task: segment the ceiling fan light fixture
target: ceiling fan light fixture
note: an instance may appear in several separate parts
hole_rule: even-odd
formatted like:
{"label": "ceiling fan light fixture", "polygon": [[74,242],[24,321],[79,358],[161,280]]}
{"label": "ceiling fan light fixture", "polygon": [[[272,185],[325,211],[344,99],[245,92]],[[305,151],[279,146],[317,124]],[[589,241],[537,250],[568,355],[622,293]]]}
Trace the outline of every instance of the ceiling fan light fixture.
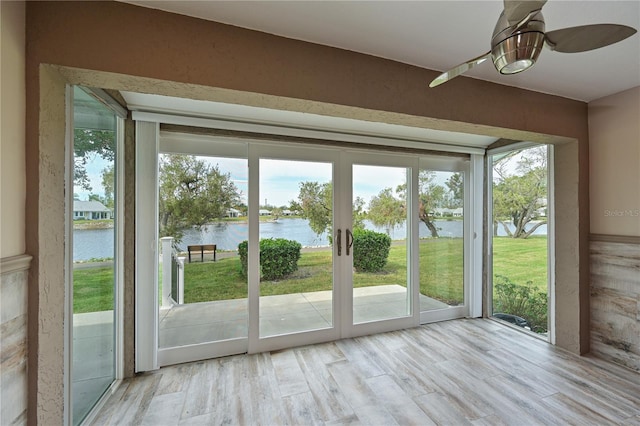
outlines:
{"label": "ceiling fan light fixture", "polygon": [[544,45],[545,34],[537,31],[533,32],[517,33],[495,45],[492,49],[492,57],[495,68],[502,74],[515,74],[524,71],[534,65]]}
{"label": "ceiling fan light fixture", "polygon": [[511,74],[515,74],[524,71],[532,66],[535,62],[530,59],[521,59],[514,62],[509,63],[500,69],[500,73],[508,75]]}
{"label": "ceiling fan light fixture", "polygon": [[572,27],[546,32],[542,9],[548,0],[503,0],[504,8],[496,23],[491,40],[491,47],[490,51],[444,72],[434,79],[428,86],[432,88],[450,80],[466,72],[485,61],[490,56],[497,71],[503,75],[517,74],[531,68],[536,62],[545,44],[553,51],[564,53],[584,52],[601,48],[621,41],[637,33],[636,29],[625,25],[615,24],[594,24]]}

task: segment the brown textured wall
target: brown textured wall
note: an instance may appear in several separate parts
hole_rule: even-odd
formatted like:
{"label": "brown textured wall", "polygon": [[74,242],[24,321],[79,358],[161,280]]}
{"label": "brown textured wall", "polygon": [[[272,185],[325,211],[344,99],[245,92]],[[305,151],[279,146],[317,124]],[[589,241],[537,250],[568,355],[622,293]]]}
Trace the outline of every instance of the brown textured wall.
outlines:
{"label": "brown textured wall", "polygon": [[[29,416],[31,422],[61,418],[62,312],[61,296],[64,292],[62,263],[57,253],[62,253],[64,215],[61,210],[64,162],[60,157],[64,146],[64,107],[61,103],[62,76],[73,67],[80,69],[72,82],[114,89],[137,88],[144,92],[187,96],[191,93],[219,93],[221,89],[232,89],[266,105],[286,100],[300,110],[323,105],[335,114],[366,112],[380,121],[415,117],[436,128],[477,132],[503,138],[566,143],[557,151],[556,164],[567,166],[555,193],[565,201],[567,211],[559,213],[559,233],[557,302],[563,313],[562,321],[558,320],[558,345],[575,352],[587,352],[589,343],[588,282],[588,152],[587,107],[584,103],[466,78],[459,78],[437,89],[429,90],[426,84],[438,73],[388,60],[115,2],[27,2],[27,193],[27,251],[34,255],[29,298],[30,399]],[[44,63],[63,67],[46,67]]]}
{"label": "brown textured wall", "polygon": [[633,236],[640,236],[640,86],[588,103],[589,123],[589,147],[591,155],[590,172],[590,186],[591,234],[598,234]]}
{"label": "brown textured wall", "polygon": [[25,254],[25,217],[26,178],[24,145],[25,141],[25,30],[25,3],[17,1],[11,2],[2,1],[0,5],[0,85],[2,92],[0,100],[0,150],[2,154],[0,158],[0,232],[0,259]]}
{"label": "brown textured wall", "polygon": [[[65,318],[64,219],[64,177],[65,151],[64,136],[66,128],[65,83],[61,76],[51,70],[43,68],[40,73],[40,77],[36,82],[41,97],[35,99],[35,108],[39,107],[39,100],[46,100],[47,107],[33,117],[33,124],[27,126],[27,191],[26,236],[27,252],[34,257],[29,272],[28,311],[28,367],[29,399],[28,415],[30,424],[45,424],[52,419],[62,420],[64,357],[64,322]],[[37,406],[41,408],[37,420],[32,417]],[[27,100],[29,105],[30,94],[28,87]],[[31,117],[27,112],[27,123]]]}
{"label": "brown textured wall", "polygon": [[226,88],[401,113],[565,136],[581,139],[586,137],[585,103],[466,78],[457,79],[437,89],[428,90],[427,85],[438,73],[416,67],[353,52],[298,41],[212,22],[119,3],[107,2],[50,2],[38,3],[28,2],[29,29],[29,59],[47,63]]}

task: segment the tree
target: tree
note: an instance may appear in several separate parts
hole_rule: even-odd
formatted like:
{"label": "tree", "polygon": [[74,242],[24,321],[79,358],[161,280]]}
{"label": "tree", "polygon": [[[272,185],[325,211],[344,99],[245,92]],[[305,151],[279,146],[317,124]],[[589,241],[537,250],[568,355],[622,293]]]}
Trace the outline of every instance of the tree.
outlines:
{"label": "tree", "polygon": [[97,194],[90,193],[88,197],[88,201],[97,201],[101,203],[106,206],[106,202],[105,198]]}
{"label": "tree", "polygon": [[[439,236],[437,227],[435,226],[433,214],[436,208],[443,206],[446,196],[446,190],[443,186],[439,185],[434,182],[435,176],[435,172],[423,169],[419,171],[418,183],[419,201],[418,199],[419,209],[419,220],[424,223],[429,230],[433,238],[438,238]],[[397,192],[401,193],[406,190],[406,185],[402,185],[398,187]]]}
{"label": "tree", "polygon": [[406,202],[393,196],[392,188],[385,188],[376,196],[371,199],[368,210],[368,219],[376,226],[385,228],[387,235],[390,235],[392,229],[404,222],[406,218]]}
{"label": "tree", "polygon": [[228,174],[221,173],[219,168],[190,155],[164,155],[160,157],[159,190],[159,208],[160,236],[173,236],[176,242],[180,241],[183,235],[183,230],[195,226],[202,226],[216,219],[223,218],[229,209],[240,203],[240,193]]}
{"label": "tree", "polygon": [[463,206],[464,200],[464,182],[462,173],[453,173],[447,180],[445,183],[450,192],[450,196],[447,201],[447,207],[452,208],[458,208]]}
{"label": "tree", "polygon": [[92,156],[97,155],[110,162],[113,162],[115,157],[115,150],[116,136],[114,131],[110,130],[104,130],[82,129],[74,129],[74,184],[88,191],[92,190],[86,168],[88,162]]}
{"label": "tree", "polygon": [[302,207],[301,206],[297,201],[293,200],[292,199],[289,203],[288,209],[294,214],[298,214],[302,211]]}
{"label": "tree", "polygon": [[[546,218],[540,218],[547,204],[547,178],[546,147],[539,147],[530,149],[518,151],[509,156],[499,159],[494,168],[497,178],[493,186],[493,208],[494,234],[496,234],[498,225],[501,224],[508,235],[513,238],[527,238],[538,228],[547,223]],[[527,231],[526,226],[538,218],[538,220]],[[513,164],[509,167],[508,161],[516,162],[515,173],[513,169]],[[512,232],[508,222],[514,227]]]}
{"label": "tree", "polygon": [[276,221],[282,216],[282,211],[283,209],[279,207],[273,207],[271,210],[271,215],[273,220]]}
{"label": "tree", "polygon": [[[331,242],[332,226],[333,198],[332,183],[328,182],[321,184],[317,182],[310,182],[308,181],[299,183],[300,188],[297,201],[291,200],[290,205],[292,210],[300,213],[302,217],[307,219],[312,230],[318,235],[329,231],[329,239]],[[356,197],[353,203],[353,230],[364,228],[364,220],[366,215],[363,209],[366,202],[360,197]]]}
{"label": "tree", "polygon": [[367,213],[364,211],[364,207],[365,203],[364,199],[358,196],[357,196],[353,203],[352,223],[352,227],[354,231],[360,229],[364,229],[364,221],[367,217]]}
{"label": "tree", "polygon": [[332,187],[332,183],[328,182],[323,184],[316,182],[310,182],[301,182],[298,198],[298,203],[301,209],[303,217],[307,219],[312,230],[319,235],[331,228],[332,220],[332,204],[333,200]]}
{"label": "tree", "polygon": [[[313,231],[319,234],[331,229],[332,195],[332,183],[320,184],[316,182],[301,182],[298,203],[303,217],[307,218]],[[353,229],[364,229],[363,222],[365,218],[372,220],[376,226],[385,226],[389,230],[398,224],[399,213],[397,207],[402,206],[406,209],[406,185],[399,185],[396,189],[397,198],[395,198],[390,188],[383,190],[378,196],[373,198],[375,211],[371,213],[371,204],[367,213],[363,212],[364,201],[359,197],[354,200],[353,207]],[[439,236],[434,222],[433,213],[436,208],[443,206],[447,195],[447,189],[441,185],[434,183],[435,171],[421,170],[419,174],[419,218],[427,227],[435,239]],[[403,219],[407,213],[402,213]],[[390,206],[395,206],[395,208],[386,208]]]}
{"label": "tree", "polygon": [[114,197],[115,183],[114,170],[115,168],[113,164],[110,165],[102,170],[102,185],[105,193],[104,198],[104,205],[111,209],[115,208],[114,207]]}

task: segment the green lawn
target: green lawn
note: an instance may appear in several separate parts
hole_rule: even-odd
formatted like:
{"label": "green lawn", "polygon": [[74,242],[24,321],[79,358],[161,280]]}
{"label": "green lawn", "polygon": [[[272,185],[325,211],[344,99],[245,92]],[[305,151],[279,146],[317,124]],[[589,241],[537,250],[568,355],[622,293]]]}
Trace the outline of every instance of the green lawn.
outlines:
{"label": "green lawn", "polygon": [[[463,274],[462,251],[462,239],[443,239],[426,239],[420,241],[420,289],[421,293],[453,305],[463,302],[462,280]],[[185,303],[248,297],[246,279],[241,275],[238,256],[211,262],[185,264]],[[546,237],[537,237],[524,240],[498,237],[494,239],[494,274],[507,276],[515,283],[524,283],[531,281],[542,289],[546,287]],[[278,281],[262,281],[260,287],[261,295],[273,295],[328,290],[332,287],[331,250],[302,252],[298,270],[286,279]],[[74,313],[110,309],[112,301],[113,268],[98,267],[91,269],[74,269]],[[387,265],[381,273],[354,273],[354,287],[392,284],[406,285],[406,249],[404,245],[392,245]]]}
{"label": "green lawn", "polygon": [[[462,239],[441,239],[439,240],[423,240],[420,245],[420,280],[422,293],[452,303],[461,303],[463,299],[462,286]],[[246,280],[240,272],[239,260],[235,258],[228,258],[214,262],[185,264],[185,303],[248,297]],[[278,281],[261,281],[261,295],[275,295],[327,290],[332,289],[332,273],[331,250],[303,253],[298,263],[299,269],[286,279]],[[360,287],[393,284],[406,285],[406,248],[403,244],[391,247],[388,262],[383,271],[376,273],[354,273],[354,287]]]}
{"label": "green lawn", "polygon": [[100,311],[113,309],[113,288],[114,284],[113,277],[113,266],[107,267],[100,267],[81,269],[77,269],[73,271],[74,283],[73,299],[74,313],[80,313]]}
{"label": "green lawn", "polygon": [[494,275],[502,275],[507,277],[513,282],[517,284],[526,284],[529,280],[542,291],[546,291],[547,287],[547,238],[536,236],[525,239],[515,239],[508,237],[494,237],[493,243],[494,245]]}

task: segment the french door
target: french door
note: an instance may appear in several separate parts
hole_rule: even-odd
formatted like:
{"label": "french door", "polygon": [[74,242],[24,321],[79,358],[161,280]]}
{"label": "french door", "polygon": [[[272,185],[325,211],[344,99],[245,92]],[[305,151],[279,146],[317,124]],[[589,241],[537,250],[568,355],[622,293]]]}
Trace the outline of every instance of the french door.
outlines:
{"label": "french door", "polygon": [[[139,251],[138,258],[148,258],[148,270],[161,271],[159,280],[142,273],[144,265],[138,262],[139,285],[157,293],[147,296],[139,292],[138,299],[149,304],[147,312],[155,312],[155,339],[151,322],[138,321],[138,336],[142,327],[150,326],[137,347],[151,347],[156,351],[140,357],[140,371],[171,364],[247,352],[253,353],[411,327],[429,320],[468,315],[468,298],[465,290],[463,220],[464,188],[460,193],[458,211],[452,207],[451,227],[459,238],[446,241],[425,236],[421,179],[425,166],[419,156],[332,147],[280,143],[223,141],[217,138],[173,133],[160,133],[158,128],[138,122],[142,136],[155,132],[157,137],[148,137],[148,146],[139,137],[139,150],[155,152],[161,165],[139,164],[138,171],[161,174],[144,181],[156,186],[156,211],[148,211],[146,203],[137,210],[143,217],[163,217],[163,170],[169,169],[167,155],[177,155],[178,160],[204,171],[213,169],[238,185],[235,204],[225,205],[224,214],[213,222],[181,236],[181,246],[168,244],[163,233],[163,244],[182,262],[183,290],[173,290],[174,273],[162,273],[172,257]],[[188,258],[188,246],[217,245],[217,256]],[[436,178],[429,191],[444,187],[444,179],[455,177],[452,172]],[[441,262],[434,259],[449,259],[455,265],[438,273]],[[142,241],[163,228],[157,222]],[[239,170],[223,169],[233,160]],[[429,206],[429,214],[435,214],[435,206]],[[457,285],[454,297],[447,294]],[[173,186],[166,194],[177,193]],[[431,164],[429,173],[439,168]]]}
{"label": "french door", "polygon": [[[285,147],[263,145],[250,148],[254,166],[250,166],[249,182],[256,182],[249,200],[250,246],[254,255],[248,266],[255,274],[249,278],[249,351],[254,352],[330,340],[411,326],[418,323],[411,273],[412,227],[411,188],[418,168],[411,157],[356,153],[333,149]],[[302,254],[297,270],[283,280],[269,279],[265,264],[258,264],[258,259],[265,259],[265,240],[270,240],[276,231],[287,239],[300,244]],[[377,205],[377,212],[383,217],[388,204],[395,208],[393,222],[362,220],[366,209]],[[284,210],[291,201],[302,211],[294,212],[293,218],[280,214],[275,218],[274,210]],[[311,242],[296,230],[299,224],[314,231],[317,240]],[[388,262],[393,262],[393,274],[381,273]],[[382,240],[381,254],[374,253],[378,241]],[[256,235],[251,238],[251,229],[257,229]]]}

